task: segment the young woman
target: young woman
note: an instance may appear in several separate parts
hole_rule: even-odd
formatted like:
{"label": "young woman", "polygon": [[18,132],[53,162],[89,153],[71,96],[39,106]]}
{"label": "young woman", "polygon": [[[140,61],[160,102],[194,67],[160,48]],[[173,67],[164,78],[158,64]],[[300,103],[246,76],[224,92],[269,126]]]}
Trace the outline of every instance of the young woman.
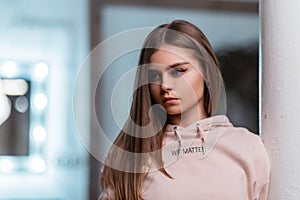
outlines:
{"label": "young woman", "polygon": [[101,180],[102,193],[99,199],[154,200],[176,199],[227,200],[267,200],[269,181],[269,164],[267,154],[260,137],[243,128],[234,128],[225,115],[220,115],[224,110],[222,104],[222,79],[220,75],[218,61],[208,40],[202,32],[194,25],[186,21],[176,20],[169,24],[162,25],[153,30],[146,39],[141,51],[136,77],[135,88],[129,118],[116,139],[107,156],[106,162],[101,174]]}

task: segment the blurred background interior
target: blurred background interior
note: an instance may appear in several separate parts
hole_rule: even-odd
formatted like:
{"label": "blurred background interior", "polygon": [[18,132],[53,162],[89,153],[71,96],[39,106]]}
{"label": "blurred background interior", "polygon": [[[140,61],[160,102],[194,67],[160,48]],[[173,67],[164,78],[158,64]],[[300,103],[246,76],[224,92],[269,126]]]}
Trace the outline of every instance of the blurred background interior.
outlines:
{"label": "blurred background interior", "polygon": [[[259,33],[258,0],[218,0],[186,1],[176,0],[170,1],[126,0],[0,0],[1,17],[0,22],[0,74],[2,89],[8,99],[11,110],[9,117],[0,127],[0,200],[94,200],[99,196],[99,175],[101,163],[90,154],[88,140],[101,148],[101,142],[93,138],[98,120],[102,121],[109,138],[112,139],[117,135],[119,127],[115,124],[111,109],[108,105],[112,93],[113,87],[124,73],[133,68],[138,62],[138,51],[121,56],[112,63],[99,82],[95,75],[98,68],[92,65],[89,69],[81,72],[80,86],[76,98],[77,105],[80,106],[80,115],[76,125],[73,119],[73,93],[77,74],[90,51],[102,41],[123,31],[143,27],[152,27],[178,19],[188,20],[201,28],[211,42],[220,60],[227,94],[227,114],[234,125],[245,127],[255,133],[259,133],[258,120],[258,87]],[[90,90],[90,86],[95,83],[99,85],[95,95]],[[98,119],[93,118],[90,111],[96,109]],[[92,99],[96,99],[97,106],[91,105]],[[78,134],[77,125],[84,131]],[[114,45],[107,51],[114,51]],[[128,108],[129,103],[125,102],[124,107]],[[126,92],[131,93],[129,88]]]}

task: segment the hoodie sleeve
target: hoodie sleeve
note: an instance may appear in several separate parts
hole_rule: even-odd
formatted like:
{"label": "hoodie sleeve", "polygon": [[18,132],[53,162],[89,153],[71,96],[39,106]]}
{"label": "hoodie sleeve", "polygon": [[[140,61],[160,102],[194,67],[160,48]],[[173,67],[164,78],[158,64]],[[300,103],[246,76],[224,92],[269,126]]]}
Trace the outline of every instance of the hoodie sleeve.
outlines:
{"label": "hoodie sleeve", "polygon": [[253,192],[254,200],[266,200],[268,199],[268,195],[270,174],[270,167],[269,158],[262,140],[259,136],[259,140],[256,146],[253,151],[254,161],[254,168],[255,172],[254,175],[255,175],[254,179]]}

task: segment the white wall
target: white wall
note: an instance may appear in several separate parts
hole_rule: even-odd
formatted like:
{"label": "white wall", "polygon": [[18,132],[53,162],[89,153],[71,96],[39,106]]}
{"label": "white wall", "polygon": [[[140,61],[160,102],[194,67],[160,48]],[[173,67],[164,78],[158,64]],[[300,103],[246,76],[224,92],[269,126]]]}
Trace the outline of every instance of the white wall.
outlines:
{"label": "white wall", "polygon": [[300,30],[299,17],[300,1],[296,0],[288,0],[284,1],[276,0],[271,1],[261,0],[261,23],[262,27],[261,34],[261,67],[262,79],[261,83],[262,95],[262,108],[261,112],[262,124],[262,134],[268,151],[270,156],[271,168],[271,173],[270,200],[280,200],[284,199],[293,200],[300,199],[300,147],[299,143],[300,139],[299,116],[300,110],[299,102],[300,96],[300,59],[299,55],[300,49]]}

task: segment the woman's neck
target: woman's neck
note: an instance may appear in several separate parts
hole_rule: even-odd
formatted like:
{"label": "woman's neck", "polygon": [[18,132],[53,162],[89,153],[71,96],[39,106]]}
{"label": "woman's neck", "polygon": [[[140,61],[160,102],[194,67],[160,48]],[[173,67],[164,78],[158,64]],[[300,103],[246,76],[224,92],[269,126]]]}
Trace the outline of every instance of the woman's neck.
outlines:
{"label": "woman's neck", "polygon": [[191,108],[184,112],[179,114],[173,115],[168,115],[168,116],[167,120],[168,124],[178,125],[184,127],[185,127],[197,121],[204,119],[208,117],[208,115],[206,111],[202,106],[202,108],[198,108],[201,106],[195,106],[195,108]]}

